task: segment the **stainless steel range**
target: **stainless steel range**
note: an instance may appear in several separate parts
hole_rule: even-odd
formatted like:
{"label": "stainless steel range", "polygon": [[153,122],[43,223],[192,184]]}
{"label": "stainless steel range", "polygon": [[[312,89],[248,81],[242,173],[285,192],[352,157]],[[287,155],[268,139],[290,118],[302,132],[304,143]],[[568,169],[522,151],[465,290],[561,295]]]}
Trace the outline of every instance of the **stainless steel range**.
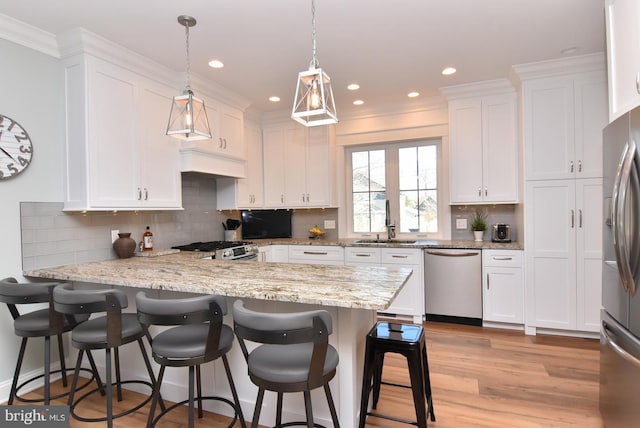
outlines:
{"label": "stainless steel range", "polygon": [[171,247],[183,251],[209,252],[213,253],[212,259],[221,260],[227,260],[248,261],[257,260],[258,256],[258,246],[251,242],[241,241],[211,241],[207,242],[196,242],[186,245]]}

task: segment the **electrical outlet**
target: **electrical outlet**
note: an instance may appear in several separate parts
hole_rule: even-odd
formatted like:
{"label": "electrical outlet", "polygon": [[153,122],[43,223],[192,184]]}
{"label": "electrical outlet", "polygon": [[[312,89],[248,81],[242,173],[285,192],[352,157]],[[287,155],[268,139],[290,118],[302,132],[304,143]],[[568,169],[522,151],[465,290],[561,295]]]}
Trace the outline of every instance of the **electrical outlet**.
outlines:
{"label": "electrical outlet", "polygon": [[467,229],[467,219],[465,218],[457,218],[456,221],[456,229]]}
{"label": "electrical outlet", "polygon": [[112,243],[119,238],[118,236],[119,230],[111,230],[111,241]]}
{"label": "electrical outlet", "polygon": [[324,223],[324,229],[334,229],[336,228],[336,224],[335,220],[325,220]]}

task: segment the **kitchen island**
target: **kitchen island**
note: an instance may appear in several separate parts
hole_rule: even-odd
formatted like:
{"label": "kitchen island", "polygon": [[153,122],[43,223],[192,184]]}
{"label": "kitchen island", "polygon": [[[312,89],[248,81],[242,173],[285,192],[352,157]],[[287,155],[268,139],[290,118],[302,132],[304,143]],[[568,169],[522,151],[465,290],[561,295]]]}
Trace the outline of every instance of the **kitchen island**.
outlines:
{"label": "kitchen island", "polygon": [[[331,386],[342,427],[357,427],[365,336],[376,320],[376,312],[387,308],[411,275],[411,269],[401,268],[329,266],[318,265],[217,261],[200,258],[206,254],[179,253],[155,257],[144,257],[60,266],[24,272],[24,276],[69,281],[85,287],[97,284],[122,287],[129,294],[130,311],[135,311],[133,295],[141,289],[152,290],[150,294],[171,296],[173,292],[204,294],[216,294],[228,296],[230,306],[237,297],[246,300],[248,305],[257,310],[285,312],[323,308],[329,311],[333,318],[333,332],[329,341],[338,351],[340,358],[337,374]],[[229,359],[245,416],[249,419],[252,414],[257,390],[248,379],[245,362],[237,346],[231,352]],[[230,395],[222,369],[216,364],[215,369],[203,367],[203,375],[212,389],[204,394]],[[289,394],[285,399],[283,412],[285,420],[304,420],[302,394]],[[314,414],[318,423],[330,425],[329,411],[322,391],[313,391]],[[177,400],[186,394],[183,374],[176,370],[176,377],[167,380],[171,386],[163,395],[166,399]],[[260,424],[273,426],[275,418],[275,394],[266,394]],[[124,370],[130,379],[136,377],[137,361],[123,360],[128,362]],[[214,407],[209,410],[228,415],[226,407]],[[225,322],[231,324],[232,320],[229,314]]]}

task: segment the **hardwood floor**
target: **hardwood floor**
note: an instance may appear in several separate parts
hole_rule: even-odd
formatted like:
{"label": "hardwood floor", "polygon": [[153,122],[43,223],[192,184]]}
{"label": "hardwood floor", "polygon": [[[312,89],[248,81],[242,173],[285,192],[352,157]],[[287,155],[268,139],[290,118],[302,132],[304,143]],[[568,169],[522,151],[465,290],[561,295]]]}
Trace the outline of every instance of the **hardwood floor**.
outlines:
{"label": "hardwood floor", "polygon": [[[571,338],[555,336],[526,336],[520,332],[430,322],[425,324],[434,405],[437,421],[428,425],[439,428],[510,428],[563,427],[602,428],[603,424],[598,409],[599,345],[597,340]],[[407,389],[383,385],[378,412],[413,419],[413,406],[410,393]],[[391,382],[409,384],[406,361],[401,357],[388,353],[383,372],[383,379]],[[136,413],[116,420],[114,428],[142,427],[145,423],[148,405]],[[186,414],[181,408],[165,418],[158,427],[186,428]],[[208,413],[204,419],[196,422],[197,427],[226,426],[228,418]],[[408,425],[369,416],[367,420],[367,427],[396,428]],[[85,423],[72,419],[71,428],[102,427],[105,423]],[[127,392],[122,406],[126,407],[138,398],[135,393]],[[102,403],[95,403],[94,409],[97,414],[103,412]]]}

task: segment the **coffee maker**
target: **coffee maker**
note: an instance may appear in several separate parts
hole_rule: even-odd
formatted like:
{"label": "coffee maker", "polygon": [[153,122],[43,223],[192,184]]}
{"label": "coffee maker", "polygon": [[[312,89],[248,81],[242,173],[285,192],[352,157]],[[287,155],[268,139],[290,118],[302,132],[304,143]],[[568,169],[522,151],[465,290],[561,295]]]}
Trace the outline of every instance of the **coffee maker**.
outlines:
{"label": "coffee maker", "polygon": [[507,243],[511,242],[510,230],[510,226],[507,224],[498,223],[493,225],[492,232],[492,242],[498,242]]}

